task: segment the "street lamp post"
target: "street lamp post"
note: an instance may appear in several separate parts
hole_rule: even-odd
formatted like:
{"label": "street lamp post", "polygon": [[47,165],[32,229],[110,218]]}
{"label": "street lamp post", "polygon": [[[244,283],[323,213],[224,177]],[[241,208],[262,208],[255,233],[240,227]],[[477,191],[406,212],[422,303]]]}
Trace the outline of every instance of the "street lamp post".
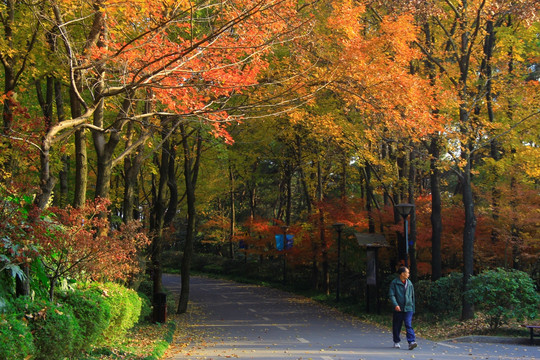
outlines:
{"label": "street lamp post", "polygon": [[336,302],[339,302],[340,294],[340,273],[341,251],[341,234],[345,224],[341,223],[337,223],[333,224],[333,226],[338,233],[337,264],[337,273],[336,294]]}
{"label": "street lamp post", "polygon": [[415,206],[414,204],[407,203],[403,203],[395,206],[396,209],[399,214],[403,217],[404,221],[404,230],[406,250],[405,261],[405,266],[408,266],[409,243],[408,236],[408,222],[407,218],[412,212]]}
{"label": "street lamp post", "polygon": [[288,226],[284,225],[280,227],[282,228],[283,234],[283,285],[287,284],[286,283],[286,254],[285,249],[286,251],[287,236]]}

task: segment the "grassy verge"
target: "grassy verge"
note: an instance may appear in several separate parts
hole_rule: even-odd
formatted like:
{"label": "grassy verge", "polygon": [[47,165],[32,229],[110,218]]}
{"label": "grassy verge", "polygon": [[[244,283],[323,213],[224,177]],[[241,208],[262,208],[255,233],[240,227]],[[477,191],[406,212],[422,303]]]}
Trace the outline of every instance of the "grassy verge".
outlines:
{"label": "grassy verge", "polygon": [[138,324],[128,332],[122,340],[96,348],[90,353],[80,358],[80,360],[115,360],[119,359],[128,360],[157,360],[163,357],[173,340],[174,335],[178,328],[178,319],[174,315],[164,324],[146,322]]}

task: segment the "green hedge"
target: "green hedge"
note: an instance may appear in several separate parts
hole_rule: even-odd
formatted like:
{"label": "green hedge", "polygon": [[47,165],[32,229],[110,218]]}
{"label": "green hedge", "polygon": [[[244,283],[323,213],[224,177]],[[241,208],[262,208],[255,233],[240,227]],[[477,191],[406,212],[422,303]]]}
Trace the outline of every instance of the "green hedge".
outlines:
{"label": "green hedge", "polygon": [[77,320],[81,330],[81,335],[74,345],[74,351],[88,351],[100,340],[105,329],[109,326],[111,319],[111,311],[109,303],[105,299],[104,295],[97,291],[83,288],[64,292],[59,295],[59,300],[69,306]]}
{"label": "green hedge", "polygon": [[462,293],[462,281],[463,277],[461,273],[452,273],[433,282],[430,280],[422,280],[415,284],[416,306],[417,311],[423,313],[431,313],[437,316],[445,316],[451,314],[456,313],[461,311],[462,301],[461,297]]}
{"label": "green hedge", "polygon": [[104,300],[110,308],[111,319],[108,326],[103,332],[103,339],[106,341],[113,341],[124,336],[128,329],[132,328],[138,321],[141,313],[142,305],[142,300],[134,290],[126,288],[116,283],[94,283],[89,286],[93,291],[97,291],[102,295]]}
{"label": "green hedge", "polygon": [[0,314],[0,359],[7,360],[17,360],[27,358],[35,353],[35,347],[33,341],[33,337],[26,322],[22,320],[13,314]]}
{"label": "green hedge", "polygon": [[149,308],[148,300],[143,301],[135,291],[114,283],[92,283],[92,284],[59,293],[56,302],[51,302],[44,300],[33,300],[29,297],[21,297],[11,301],[5,307],[5,313],[0,313],[0,360],[17,360],[26,358],[31,355],[33,360],[51,360],[71,358],[77,358],[81,353],[90,351],[98,342],[108,343],[122,338],[131,327],[136,324],[139,319],[143,303]]}
{"label": "green hedge", "polygon": [[33,335],[35,348],[36,360],[60,360],[73,355],[76,350],[77,345],[81,341],[81,330],[76,319],[69,306],[64,305],[42,300],[33,301],[28,297],[22,297],[14,300],[15,315],[19,320],[26,319]]}

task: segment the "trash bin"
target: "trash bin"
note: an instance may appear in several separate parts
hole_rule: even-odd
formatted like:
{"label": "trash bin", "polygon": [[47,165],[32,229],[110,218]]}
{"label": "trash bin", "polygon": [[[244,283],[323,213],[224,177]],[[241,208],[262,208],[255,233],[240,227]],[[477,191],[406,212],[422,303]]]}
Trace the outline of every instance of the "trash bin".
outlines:
{"label": "trash bin", "polygon": [[159,292],[161,293],[156,293],[154,296],[154,302],[153,307],[154,305],[153,314],[153,321],[156,322],[160,323],[164,323],[166,322],[167,314],[167,295],[164,293]]}

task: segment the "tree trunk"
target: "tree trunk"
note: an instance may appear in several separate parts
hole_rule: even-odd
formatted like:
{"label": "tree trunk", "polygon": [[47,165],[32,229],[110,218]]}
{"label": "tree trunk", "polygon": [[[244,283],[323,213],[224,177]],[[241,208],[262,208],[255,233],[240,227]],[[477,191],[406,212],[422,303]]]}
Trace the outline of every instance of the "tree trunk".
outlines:
{"label": "tree trunk", "polygon": [[161,259],[162,255],[163,237],[164,218],[166,210],[167,186],[169,174],[170,150],[172,146],[167,136],[168,130],[167,126],[162,119],[162,134],[163,142],[161,150],[161,161],[156,159],[157,165],[159,169],[159,176],[157,188],[153,191],[154,199],[150,220],[150,230],[153,235],[151,249],[151,263],[153,286],[153,292],[154,296],[162,291],[162,263]]}
{"label": "tree trunk", "polygon": [[250,218],[252,221],[255,217],[256,203],[256,191],[257,189],[255,183],[254,183],[249,186],[248,190],[249,198],[249,208]]}
{"label": "tree trunk", "polygon": [[343,151],[341,163],[342,167],[341,175],[340,188],[340,196],[342,200],[345,200],[347,196],[347,169],[349,161],[347,157],[346,156],[345,151]]}
{"label": "tree trunk", "polygon": [[[440,188],[441,174],[438,166],[440,158],[441,147],[439,134],[432,134],[428,150],[430,157],[430,188],[432,197],[431,206],[431,213],[430,217],[432,234],[431,238],[432,246],[432,257],[431,261],[432,269],[432,275],[431,280],[436,281],[442,277],[442,264],[441,241],[442,231],[441,192]],[[433,43],[431,29],[429,22],[424,22],[423,29],[425,36],[425,47],[431,52],[433,48]],[[431,62],[426,60],[425,65],[428,70],[428,74],[431,86],[435,85],[437,75],[435,65]],[[436,115],[439,113],[439,109],[435,109],[432,114]]]}
{"label": "tree trunk", "polygon": [[287,226],[291,224],[292,199],[292,177],[293,167],[290,161],[286,161],[285,169],[286,175],[285,173],[286,189],[286,200],[285,219],[285,223]]}
{"label": "tree trunk", "polygon": [[[413,282],[416,283],[418,279],[418,273],[416,257],[416,239],[417,235],[416,218],[416,212],[414,208],[410,215],[410,231],[408,235],[408,239],[410,246],[409,245],[410,267],[410,275]],[[408,188],[408,201],[411,205],[415,203],[415,192],[414,190],[416,182],[416,177],[415,154],[414,156],[416,150],[414,145],[411,141],[411,148],[409,158]]]}
{"label": "tree trunk", "polygon": [[167,185],[169,197],[168,203],[164,217],[164,227],[168,227],[170,225],[177,215],[178,205],[179,200],[177,183],[176,174],[176,146],[171,141],[171,145],[169,148],[169,154]]}
{"label": "tree trunk", "polygon": [[[97,106],[94,115],[93,124],[97,129],[92,129],[92,135],[97,158],[97,174],[95,190],[95,198],[107,198],[110,191],[114,151],[121,139],[121,129],[127,120],[132,103],[131,94],[127,94],[123,101],[121,108],[114,123],[109,128],[112,130],[107,132],[109,135],[108,141],[106,138],[106,131],[104,129],[104,99],[106,70],[103,68],[98,69],[98,77],[95,84],[95,92],[94,96],[97,102]],[[108,47],[105,42],[108,37],[108,30],[105,24],[105,15],[100,8],[100,0],[93,5],[96,7],[96,13],[91,31],[97,34],[89,35],[89,39],[97,35],[97,47],[104,48]]]}
{"label": "tree trunk", "polygon": [[429,151],[431,157],[430,164],[430,180],[432,199],[431,213],[432,243],[432,281],[438,280],[442,275],[442,263],[441,242],[442,226],[441,203],[440,180],[440,172],[438,166],[440,155],[439,135],[434,135],[431,139]]}
{"label": "tree trunk", "polygon": [[[463,197],[463,203],[465,210],[465,224],[463,238],[463,291],[465,292],[468,288],[468,283],[470,278],[473,274],[474,266],[474,243],[476,224],[476,219],[474,209],[474,203],[471,180],[471,165],[469,160],[461,174]],[[462,318],[463,320],[470,319],[474,316],[473,306],[463,296]]]}
{"label": "tree trunk", "polygon": [[124,224],[136,218],[137,210],[135,204],[136,190],[138,182],[138,176],[143,162],[144,148],[141,144],[135,154],[124,159],[124,171],[125,175],[124,182],[123,216]]}
{"label": "tree trunk", "polygon": [[[462,195],[462,200],[465,212],[465,220],[463,236],[463,294],[468,288],[468,283],[474,271],[474,245],[476,225],[476,221],[474,199],[472,187],[472,165],[473,159],[471,153],[472,149],[472,145],[470,144],[468,124],[470,120],[465,101],[467,91],[466,80],[466,76],[460,96],[462,102],[460,106],[460,113],[461,131],[466,139],[461,146],[462,151],[461,157],[465,165],[459,171],[459,183]],[[462,320],[467,320],[473,318],[474,314],[473,305],[467,301],[463,295],[462,300]]]}
{"label": "tree trunk", "polygon": [[232,166],[229,162],[229,167],[230,193],[230,217],[229,240],[229,255],[231,259],[234,259],[234,246],[235,224],[236,219],[235,218],[236,213],[235,206],[235,187],[234,176]]}
{"label": "tree trunk", "polygon": [[[135,202],[136,190],[138,183],[138,177],[144,157],[144,147],[142,143],[134,153],[127,155],[124,159],[124,188],[123,209],[122,211],[124,224],[136,218],[135,214],[139,212],[135,207]],[[128,122],[128,129],[126,133],[126,140],[125,149],[126,151],[134,144],[134,139],[138,134],[134,128],[133,122]]]}
{"label": "tree trunk", "polygon": [[373,206],[375,199],[373,195],[373,191],[371,181],[371,166],[367,163],[363,168],[362,166],[365,183],[365,190],[366,208],[368,219],[368,233],[375,233],[375,220],[373,214]]}
{"label": "tree trunk", "polygon": [[[59,194],[55,200],[57,205],[61,207],[65,207],[68,203],[69,182],[68,180],[70,168],[70,158],[66,155],[62,155],[61,160],[62,164],[62,168],[59,173],[59,183],[60,187]],[[64,99],[62,93],[62,85],[60,81],[56,80],[55,83],[55,100],[57,112],[58,122],[62,122],[66,119],[64,108]]]}
{"label": "tree trunk", "polygon": [[[389,151],[389,158],[394,159],[397,167],[398,178],[401,180],[399,188],[394,189],[392,197],[394,205],[407,201],[407,192],[406,183],[404,179],[408,178],[409,169],[407,167],[407,162],[405,154],[398,156],[398,151]],[[402,230],[397,232],[398,246],[398,261],[400,265],[405,265],[410,268],[407,239],[406,239],[404,226]],[[401,223],[405,221],[399,214],[397,211],[394,211],[394,220],[396,224]],[[407,221],[411,219],[408,217]]]}
{"label": "tree trunk", "polygon": [[[465,212],[465,220],[463,236],[463,294],[468,288],[468,284],[469,280],[473,274],[474,266],[474,244],[476,224],[476,219],[474,209],[474,198],[472,188],[472,175],[471,171],[472,165],[471,147],[470,140],[466,140],[461,145],[462,152],[461,157],[466,164],[459,171],[459,183],[462,195],[462,200]],[[460,94],[461,103],[460,106],[460,116],[461,130],[465,138],[468,139],[469,135],[468,124],[470,120],[466,103],[467,86],[466,85],[466,75],[462,74],[462,88]],[[462,320],[466,320],[471,319],[474,315],[473,305],[466,300],[465,296],[462,296]]]}
{"label": "tree trunk", "polygon": [[[470,98],[468,83],[468,79],[470,64],[470,45],[476,35],[470,33],[467,28],[468,24],[466,15],[469,5],[467,1],[463,1],[463,6],[461,10],[464,19],[460,22],[461,36],[460,50],[458,61],[460,71],[460,75],[458,89],[458,94],[460,105],[459,114],[461,139],[461,162],[465,165],[458,165],[459,177],[465,213],[465,222],[463,236],[463,293],[468,289],[468,282],[474,271],[474,244],[476,225],[475,207],[472,186],[472,172],[473,160],[472,153],[474,140],[471,135],[471,120],[468,112],[474,107],[469,106]],[[473,305],[463,296],[462,301],[462,320],[471,319],[474,315]]]}
{"label": "tree trunk", "polygon": [[[72,204],[74,208],[80,208],[85,204],[88,179],[87,175],[88,173],[86,131],[85,129],[80,129],[75,131],[75,179],[74,196]],[[78,74],[75,74],[75,80],[70,86],[70,105],[72,118],[79,118],[82,114],[82,106],[78,97],[75,87],[79,86],[80,80]]]}
{"label": "tree trunk", "polygon": [[[3,101],[3,109],[2,113],[3,121],[3,129],[2,133],[5,135],[9,135],[12,126],[13,116],[13,108],[12,110],[13,101],[10,96],[6,96],[6,97]],[[13,71],[10,67],[4,67],[4,93],[12,96],[15,86],[15,81]]]}
{"label": "tree trunk", "polygon": [[[107,142],[104,131],[100,130],[92,130],[97,159],[97,173],[95,197],[107,198],[110,191],[110,185],[112,173],[114,152],[121,139],[121,129],[126,121],[132,104],[128,96],[124,100],[120,111],[115,122],[111,127],[116,131],[111,131]],[[103,100],[94,114],[94,125],[99,128],[103,128]],[[97,92],[100,94],[101,82]]]}
{"label": "tree trunk", "polygon": [[199,129],[196,134],[196,147],[195,154],[192,154],[189,147],[188,138],[184,123],[180,127],[182,137],[182,141],[184,153],[184,172],[187,200],[187,222],[186,239],[181,266],[181,290],[177,313],[181,314],[187,311],[189,296],[190,269],[193,252],[193,247],[196,209],[196,201],[195,192],[197,179],[199,170],[202,151],[202,140]]}
{"label": "tree trunk", "polygon": [[[486,82],[486,88],[485,92],[486,104],[488,118],[491,123],[495,123],[495,116],[493,106],[493,78],[492,59],[496,38],[493,21],[488,21],[486,24],[486,35],[484,45],[485,66],[484,75]],[[494,221],[498,221],[500,214],[500,204],[501,192],[498,186],[499,182],[498,181],[494,181],[491,192],[492,194],[492,217]],[[502,157],[502,147],[498,138],[496,138],[490,141],[490,155],[495,162],[498,162]],[[496,229],[492,229],[491,239],[494,243],[498,241],[499,235]]]}
{"label": "tree trunk", "polygon": [[310,215],[312,212],[312,206],[313,200],[310,195],[308,186],[303,168],[302,163],[302,144],[300,136],[296,135],[296,160],[299,171],[305,202],[306,208],[306,212]]}
{"label": "tree trunk", "polygon": [[[510,253],[512,269],[517,270],[522,270],[522,258],[521,245],[523,241],[521,229],[519,225],[519,210],[517,210],[517,204],[518,202],[514,194],[517,194],[516,186],[517,180],[513,174],[510,179],[510,185],[509,183],[511,197],[509,205],[510,205],[512,221],[510,228],[510,242],[507,241],[507,248],[505,252],[505,267],[508,267],[508,263],[509,261],[506,254]],[[511,152],[513,158],[516,152],[513,148]]]}
{"label": "tree trunk", "polygon": [[[4,98],[2,111],[3,125],[2,134],[7,135],[10,133],[12,127],[13,115],[13,111],[12,107],[13,103],[12,97],[17,83],[16,72],[14,68],[15,64],[11,58],[7,58],[0,54],[0,55],[4,69],[4,95],[8,95]],[[16,1],[8,1],[3,3],[5,3],[3,27],[4,37],[3,41],[5,42],[4,46],[8,49],[13,47],[13,26],[15,22]]]}
{"label": "tree trunk", "polygon": [[[330,281],[329,272],[328,251],[326,239],[325,235],[326,231],[325,226],[325,219],[323,210],[319,206],[319,228],[321,244],[322,256],[322,270],[323,290],[326,295],[330,295]],[[322,184],[322,172],[320,159],[317,163],[318,192],[318,198],[319,202],[322,202],[324,198]]]}
{"label": "tree trunk", "polygon": [[75,162],[76,166],[75,175],[75,185],[73,203],[73,207],[78,208],[82,207],[86,201],[86,196],[88,180],[88,165],[87,148],[86,133],[85,129],[80,129],[75,132]]}
{"label": "tree trunk", "polygon": [[46,135],[49,131],[52,125],[54,92],[54,79],[51,77],[47,77],[46,86],[46,94],[44,98],[41,87],[41,83],[38,79],[36,82],[36,90],[37,98],[43,113],[45,123],[44,130],[44,134],[42,139],[40,155],[40,191],[35,198],[34,203],[39,209],[44,209],[48,203],[53,191],[56,181],[50,170],[50,156],[51,144]]}
{"label": "tree trunk", "polygon": [[42,148],[40,154],[40,193],[36,197],[34,203],[39,209],[45,209],[46,206],[51,196],[56,180],[51,174],[50,169],[50,146],[46,140],[42,144]]}

